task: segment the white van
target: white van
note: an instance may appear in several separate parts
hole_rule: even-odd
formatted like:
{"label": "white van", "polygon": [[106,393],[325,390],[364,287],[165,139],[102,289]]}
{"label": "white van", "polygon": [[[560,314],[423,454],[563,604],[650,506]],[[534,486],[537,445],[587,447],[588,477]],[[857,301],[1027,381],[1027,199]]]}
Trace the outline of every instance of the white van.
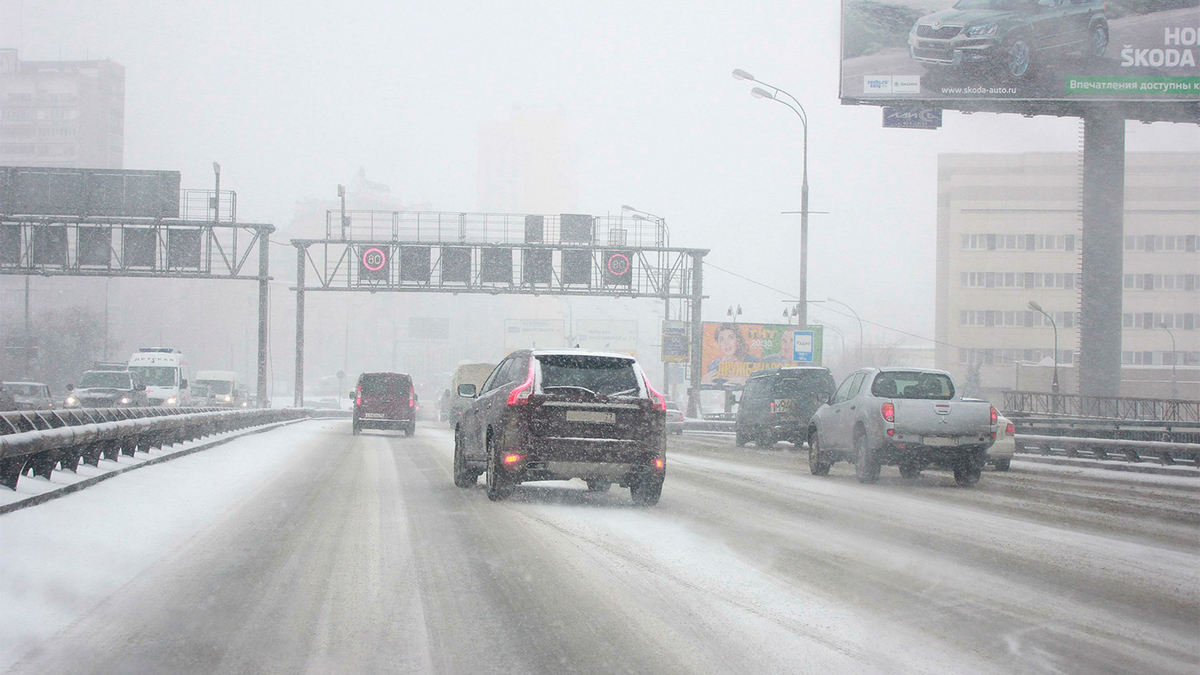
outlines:
{"label": "white van", "polygon": [[142,348],[129,359],[128,367],[146,386],[146,391],[150,406],[164,405],[169,406],[185,406],[191,404],[191,396],[188,387],[188,361],[184,355],[171,348]]}
{"label": "white van", "polygon": [[[248,402],[245,396],[245,390],[236,372],[230,371],[207,371],[198,371],[190,387],[194,403],[198,405],[212,405],[218,407],[224,407],[235,408],[248,407]],[[202,387],[205,392],[206,401],[199,400],[198,393]]]}

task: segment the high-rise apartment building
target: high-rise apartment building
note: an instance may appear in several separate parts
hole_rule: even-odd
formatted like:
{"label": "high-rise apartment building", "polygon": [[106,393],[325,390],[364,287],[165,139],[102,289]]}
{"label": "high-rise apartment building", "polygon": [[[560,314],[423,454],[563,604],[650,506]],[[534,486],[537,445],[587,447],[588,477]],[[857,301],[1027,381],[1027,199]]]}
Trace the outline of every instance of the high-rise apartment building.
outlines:
{"label": "high-rise apartment building", "polygon": [[[939,159],[936,326],[938,365],[965,379],[977,373],[983,390],[1048,389],[1050,365],[1055,364],[1054,331],[1057,326],[1060,392],[1076,394],[1081,252],[1086,243],[1081,237],[1081,157],[1067,153],[1031,153],[1023,154],[948,154]],[[1131,153],[1126,156],[1125,233],[1121,395],[1169,398],[1175,389],[1182,396],[1196,397],[1200,372],[1200,202],[1200,155],[1193,153]],[[1046,313],[1030,308],[1031,301]]]}
{"label": "high-rise apartment building", "polygon": [[0,165],[42,167],[100,168],[123,169],[124,129],[124,67],[111,61],[22,61],[16,49],[0,49]]}

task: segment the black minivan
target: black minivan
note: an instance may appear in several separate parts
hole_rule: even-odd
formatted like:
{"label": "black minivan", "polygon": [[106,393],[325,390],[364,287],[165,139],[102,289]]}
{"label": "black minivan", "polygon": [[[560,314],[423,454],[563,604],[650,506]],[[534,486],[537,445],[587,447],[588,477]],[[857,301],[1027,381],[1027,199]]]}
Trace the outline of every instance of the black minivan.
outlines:
{"label": "black minivan", "polygon": [[827,401],[836,388],[830,369],[817,366],[769,368],[756,372],[748,378],[739,401],[735,430],[737,447],[753,441],[760,447],[771,447],[781,440],[787,440],[798,448],[806,440],[808,423],[814,412]]}
{"label": "black minivan", "polygon": [[406,436],[414,435],[416,420],[417,398],[410,375],[390,372],[361,373],[356,388],[349,394],[354,400],[352,431],[356,436],[364,429],[390,429],[403,430]]}

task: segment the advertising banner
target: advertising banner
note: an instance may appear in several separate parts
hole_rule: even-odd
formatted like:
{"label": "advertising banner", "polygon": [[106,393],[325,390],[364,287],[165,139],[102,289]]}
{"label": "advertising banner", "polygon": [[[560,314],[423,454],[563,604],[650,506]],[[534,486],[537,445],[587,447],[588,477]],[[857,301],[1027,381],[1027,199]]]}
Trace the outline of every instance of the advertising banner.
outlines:
{"label": "advertising banner", "polygon": [[684,321],[664,321],[662,325],[661,360],[665,363],[685,363],[689,362],[690,324]]}
{"label": "advertising banner", "polygon": [[532,348],[560,348],[564,346],[565,335],[564,330],[564,320],[543,320],[509,319],[505,321],[505,349],[507,353],[517,349]]}
{"label": "advertising banner", "polygon": [[822,326],[801,327],[785,325],[705,322],[702,326],[702,385],[724,386],[729,385],[742,386],[749,375],[758,370],[785,366],[820,365],[822,356]]}
{"label": "advertising banner", "polygon": [[1200,101],[1200,6],[1186,0],[1155,2],[1080,0],[842,0],[841,98],[850,101],[886,102],[979,100],[1146,101]]}
{"label": "advertising banner", "polygon": [[635,355],[637,350],[638,330],[638,322],[634,320],[602,320],[580,319],[575,321],[575,342],[580,348],[621,352]]}

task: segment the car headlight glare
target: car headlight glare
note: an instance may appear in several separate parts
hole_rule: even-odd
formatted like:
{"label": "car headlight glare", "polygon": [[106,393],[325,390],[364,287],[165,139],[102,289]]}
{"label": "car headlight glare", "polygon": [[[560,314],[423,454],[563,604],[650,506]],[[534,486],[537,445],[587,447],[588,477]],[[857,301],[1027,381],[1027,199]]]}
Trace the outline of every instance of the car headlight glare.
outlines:
{"label": "car headlight glare", "polygon": [[69,396],[66,400],[66,404],[70,406],[72,406],[77,405],[78,401],[74,396]]}
{"label": "car headlight glare", "polygon": [[225,402],[229,402],[232,400],[230,395],[226,395],[224,396],[224,400]]}
{"label": "car headlight glare", "polygon": [[992,23],[983,25],[971,27],[967,29],[966,33],[968,37],[986,37],[995,36],[998,31],[998,23]]}
{"label": "car headlight glare", "polygon": [[171,397],[167,399],[166,404],[169,405],[176,405],[178,401],[179,400],[175,397]]}
{"label": "car headlight glare", "polygon": [[130,403],[131,402],[129,398],[127,397],[123,397],[119,400],[121,404],[126,405]]}

